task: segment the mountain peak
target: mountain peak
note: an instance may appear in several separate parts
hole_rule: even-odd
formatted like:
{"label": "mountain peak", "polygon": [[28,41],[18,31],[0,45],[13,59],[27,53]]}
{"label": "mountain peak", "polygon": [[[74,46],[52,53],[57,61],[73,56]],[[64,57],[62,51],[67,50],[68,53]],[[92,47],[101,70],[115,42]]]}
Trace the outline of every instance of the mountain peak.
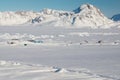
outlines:
{"label": "mountain peak", "polygon": [[96,8],[92,5],[90,4],[84,4],[80,7],[82,11],[82,9],[91,9]]}
{"label": "mountain peak", "polygon": [[76,14],[78,14],[86,17],[87,16],[91,16],[92,17],[94,16],[99,17],[97,16],[102,17],[104,18],[105,17],[104,14],[99,10],[101,9],[99,9],[94,6],[90,4],[84,4],[82,5],[76,9],[72,11]]}
{"label": "mountain peak", "polygon": [[79,13],[83,10],[85,9],[92,10],[94,9],[92,8],[96,8],[92,5],[90,4],[84,4],[82,5],[76,9],[74,10],[73,11],[73,12],[78,13]]}

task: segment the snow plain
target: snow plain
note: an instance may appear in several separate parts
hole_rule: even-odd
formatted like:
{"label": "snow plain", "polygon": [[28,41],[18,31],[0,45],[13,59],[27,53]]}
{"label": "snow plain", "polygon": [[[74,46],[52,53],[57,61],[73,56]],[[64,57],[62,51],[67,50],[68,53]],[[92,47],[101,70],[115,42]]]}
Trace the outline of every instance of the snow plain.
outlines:
{"label": "snow plain", "polygon": [[43,26],[39,26],[31,25],[29,26],[0,26],[0,80],[53,80],[119,80],[120,78],[120,47],[120,35],[119,28],[100,29],[80,28],[76,28],[72,27],[72,28],[63,27]]}

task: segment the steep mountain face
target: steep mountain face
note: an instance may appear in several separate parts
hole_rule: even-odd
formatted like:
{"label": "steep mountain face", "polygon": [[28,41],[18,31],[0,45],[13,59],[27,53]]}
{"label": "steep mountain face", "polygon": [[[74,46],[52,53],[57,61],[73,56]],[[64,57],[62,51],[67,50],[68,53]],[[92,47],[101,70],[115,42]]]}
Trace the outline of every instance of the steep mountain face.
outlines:
{"label": "steep mountain face", "polygon": [[66,11],[62,11],[49,9],[43,9],[43,10],[39,12],[27,11],[11,12],[0,12],[0,25],[11,25],[26,24],[26,23],[29,24],[40,24],[56,26],[70,26],[85,27],[89,27],[87,26],[95,28],[99,26],[107,24],[112,23],[112,20],[109,19],[102,14],[101,11],[92,5],[88,4],[85,4],[80,7],[76,9],[71,12]]}
{"label": "steep mountain face", "polygon": [[106,24],[113,22],[112,21],[108,19],[108,18],[103,15],[101,11],[92,5],[88,4],[84,4],[86,5],[83,5],[77,9],[75,10],[74,10],[76,17],[75,15],[76,21],[74,24],[78,25],[82,25],[81,24],[85,26],[89,26],[87,25],[94,26],[100,26]]}
{"label": "steep mountain face", "polygon": [[120,14],[115,14],[117,15],[114,15],[111,19],[115,21],[120,21]]}

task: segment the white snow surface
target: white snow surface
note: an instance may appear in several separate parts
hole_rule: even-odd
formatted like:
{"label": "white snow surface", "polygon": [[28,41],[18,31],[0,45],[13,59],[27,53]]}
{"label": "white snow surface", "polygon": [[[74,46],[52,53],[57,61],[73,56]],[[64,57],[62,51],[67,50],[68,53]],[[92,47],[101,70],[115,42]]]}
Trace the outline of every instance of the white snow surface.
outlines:
{"label": "white snow surface", "polygon": [[120,53],[119,55],[120,49],[120,35],[119,28],[114,27],[114,28],[101,29],[81,28],[70,28],[60,27],[48,26],[32,25],[26,26],[22,26],[18,25],[20,26],[0,26],[0,79],[3,80],[45,80],[82,80],[118,80],[120,79],[119,75],[120,65],[119,59],[120,61]]}
{"label": "white snow surface", "polygon": [[80,79],[85,80],[113,80],[113,79],[102,77],[92,73],[89,71],[85,69],[77,70],[71,70],[67,69],[69,70],[62,68],[52,67],[48,67],[40,65],[36,65],[24,64],[15,62],[7,61],[0,61],[0,79],[3,80],[9,80],[7,79],[12,80],[82,80]]}

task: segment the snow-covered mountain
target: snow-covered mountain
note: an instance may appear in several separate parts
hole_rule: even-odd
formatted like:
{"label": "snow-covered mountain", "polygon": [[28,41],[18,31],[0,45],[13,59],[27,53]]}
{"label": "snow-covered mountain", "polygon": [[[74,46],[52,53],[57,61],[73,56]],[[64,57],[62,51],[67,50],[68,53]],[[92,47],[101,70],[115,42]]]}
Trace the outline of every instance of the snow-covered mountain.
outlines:
{"label": "snow-covered mountain", "polygon": [[85,4],[76,9],[70,12],[66,11],[55,10],[49,9],[44,9],[41,11],[40,12],[26,11],[9,12],[0,12],[0,25],[11,25],[26,24],[26,23],[29,24],[40,24],[56,26],[71,26],[84,27],[86,27],[84,26],[89,27],[87,26],[95,28],[99,26],[108,24],[113,22],[113,21],[104,16],[101,11],[97,8],[90,4]]}
{"label": "snow-covered mountain", "polygon": [[0,12],[0,25],[14,25],[27,23],[28,21],[38,16],[39,14],[39,13],[31,11],[19,11],[15,12]]}
{"label": "snow-covered mountain", "polygon": [[88,4],[84,4],[86,5],[83,5],[75,10],[74,10],[76,17],[75,15],[75,20],[74,24],[77,26],[81,25],[88,26],[89,25],[94,27],[95,26],[99,26],[111,23],[112,21],[108,19],[108,18],[103,15],[105,14],[101,14],[103,13],[97,8],[92,5]]}
{"label": "snow-covered mountain", "polygon": [[115,21],[120,21],[120,14],[115,14],[117,15],[114,15],[111,19]]}

